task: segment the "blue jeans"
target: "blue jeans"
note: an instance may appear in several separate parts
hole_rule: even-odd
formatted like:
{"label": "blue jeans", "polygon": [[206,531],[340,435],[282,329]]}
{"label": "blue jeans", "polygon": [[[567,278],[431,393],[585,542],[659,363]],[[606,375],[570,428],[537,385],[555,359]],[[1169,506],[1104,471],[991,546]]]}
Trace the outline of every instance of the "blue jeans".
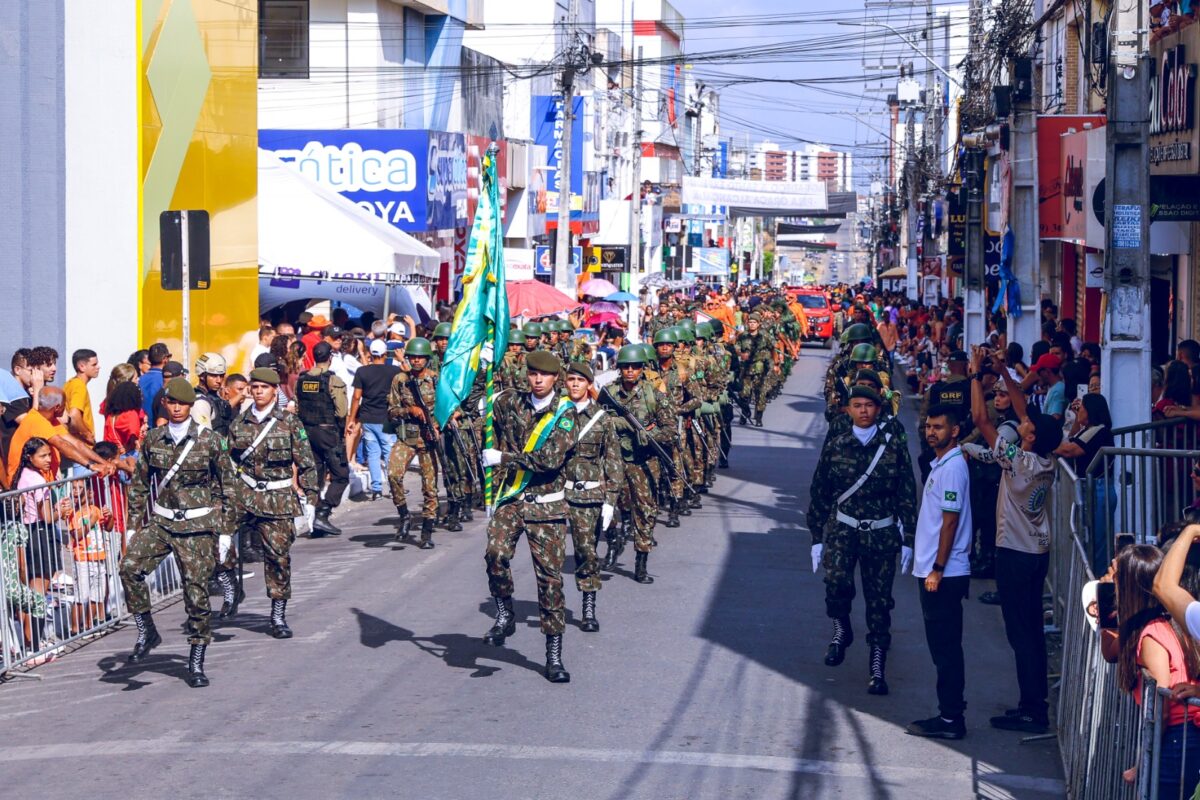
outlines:
{"label": "blue jeans", "polygon": [[385,432],[383,423],[362,423],[363,435],[362,440],[366,450],[366,465],[370,474],[372,492],[382,492],[383,478],[392,448],[396,441],[396,434]]}
{"label": "blue jeans", "polygon": [[[1103,475],[1093,478],[1092,510],[1092,521],[1090,531],[1093,575],[1102,575],[1107,571],[1114,552],[1114,516],[1118,499],[1115,481],[1110,477],[1106,479]],[[1086,490],[1086,482],[1081,481],[1080,494]]]}
{"label": "blue jeans", "polygon": [[[1191,797],[1200,778],[1200,729],[1187,723],[1183,723],[1166,727],[1162,734],[1159,775],[1159,800],[1175,800],[1180,797],[1186,800]],[[1184,731],[1187,727],[1186,760],[1184,749]]]}

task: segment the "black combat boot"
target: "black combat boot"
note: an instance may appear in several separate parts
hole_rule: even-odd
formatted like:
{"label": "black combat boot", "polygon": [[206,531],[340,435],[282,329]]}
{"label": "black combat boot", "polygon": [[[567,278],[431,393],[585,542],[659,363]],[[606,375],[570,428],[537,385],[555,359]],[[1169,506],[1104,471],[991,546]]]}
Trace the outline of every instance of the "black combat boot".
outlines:
{"label": "black combat boot", "polygon": [[495,622],[491,629],[487,632],[483,638],[484,643],[493,646],[500,646],[504,644],[506,638],[515,634],[516,626],[515,615],[513,611],[513,602],[511,597],[504,598],[494,598],[497,610]]}
{"label": "black combat boot", "polygon": [[152,649],[163,642],[157,630],[150,612],[146,612],[132,615],[139,634],[132,653],[128,659],[130,663],[139,663],[145,660]]}
{"label": "black combat boot", "polygon": [[327,503],[321,501],[314,515],[313,530],[313,535],[324,535],[337,536],[342,534],[342,530],[331,522],[330,517],[333,508]]}
{"label": "black combat boot", "polygon": [[236,585],[231,572],[223,571],[217,574],[217,581],[221,586],[223,598],[222,606],[218,614],[218,619],[227,619],[236,615],[239,606],[245,597],[244,589]]}
{"label": "black combat boot", "polygon": [[292,638],[293,632],[287,624],[285,616],[287,600],[272,600],[269,634],[276,639],[287,639]]}
{"label": "black combat boot", "polygon": [[749,421],[748,416],[746,411],[740,411],[739,420],[739,424],[743,425],[747,425]]}
{"label": "black combat boot", "polygon": [[679,512],[679,501],[674,498],[670,498],[668,504],[668,518],[664,525],[669,528],[676,528],[680,527]]}
{"label": "black combat boot", "polygon": [[648,552],[637,552],[635,559],[635,569],[634,580],[642,584],[650,584],[654,582],[654,578],[648,575],[647,570]]}
{"label": "black combat boot", "polygon": [[544,673],[547,680],[553,683],[565,683],[570,681],[570,676],[562,663],[562,634],[547,634],[546,639],[546,664]]}
{"label": "black combat boot", "polygon": [[833,619],[833,637],[828,647],[824,662],[828,666],[839,666],[844,660],[846,649],[852,644],[854,637],[850,621],[848,617]]}
{"label": "black combat boot", "polygon": [[759,428],[763,427],[763,422],[762,418],[764,412],[756,410],[754,418],[754,426]]}
{"label": "black combat boot", "polygon": [[434,544],[432,541],[432,535],[434,527],[434,520],[426,518],[422,520],[420,540],[419,548],[425,550],[429,550],[434,548]]}
{"label": "black combat boot", "polygon": [[693,488],[694,492],[698,495],[708,493],[708,487],[705,481],[702,482],[694,485]]}
{"label": "black combat boot", "polygon": [[399,518],[396,524],[396,532],[394,537],[395,541],[400,542],[408,539],[410,532],[411,519],[407,508],[396,508]]}
{"label": "black combat boot", "polygon": [[473,512],[474,496],[472,495],[464,499],[459,505],[458,512],[459,510],[458,518],[460,522],[473,522]]}
{"label": "black combat boot", "polygon": [[889,689],[885,678],[886,656],[886,649],[873,645],[870,649],[870,678],[867,691],[873,695],[888,695]]}
{"label": "black combat boot", "polygon": [[688,501],[686,506],[690,509],[698,509],[702,508],[702,501],[699,494],[693,490]]}
{"label": "black combat boot", "polygon": [[596,592],[583,592],[582,607],[582,619],[580,627],[583,632],[595,632],[599,630],[599,623],[596,617]]}
{"label": "black combat boot", "polygon": [[204,660],[207,645],[201,644],[191,644],[188,665],[188,675],[186,679],[187,684],[193,688],[201,688],[209,686],[210,682],[204,672]]}
{"label": "black combat boot", "polygon": [[460,521],[460,503],[451,500],[448,504],[448,509],[445,522],[445,530],[452,532],[459,532],[464,529]]}
{"label": "black combat boot", "polygon": [[622,543],[620,531],[609,534],[607,541],[608,547],[603,561],[600,568],[605,571],[611,572],[615,570]]}

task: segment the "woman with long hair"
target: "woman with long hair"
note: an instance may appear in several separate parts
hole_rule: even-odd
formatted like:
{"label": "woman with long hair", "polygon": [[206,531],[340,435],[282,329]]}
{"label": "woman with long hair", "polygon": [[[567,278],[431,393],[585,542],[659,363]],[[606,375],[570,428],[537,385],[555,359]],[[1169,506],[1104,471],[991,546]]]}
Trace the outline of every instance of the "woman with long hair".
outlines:
{"label": "woman with long hair", "polygon": [[133,368],[126,364],[119,364],[113,370],[108,383],[108,391],[99,411],[105,417],[103,439],[114,444],[119,448],[121,454],[128,454],[137,452],[147,424],[146,416],[142,407],[143,397],[135,376],[129,374]]}
{"label": "woman with long hair", "polygon": [[126,363],[134,368],[139,376],[148,372],[151,367],[149,359],[149,351],[144,349],[136,351],[129,356]]}
{"label": "woman with long hair", "polygon": [[105,396],[111,393],[116,385],[123,382],[130,382],[137,383],[140,375],[136,367],[126,362],[122,362],[113,367],[110,373],[105,392]]}
{"label": "woman with long hair", "polygon": [[[1151,545],[1135,545],[1126,548],[1117,556],[1113,577],[1117,594],[1118,638],[1117,678],[1120,688],[1132,694],[1136,702],[1142,702],[1143,669],[1163,689],[1172,689],[1182,684],[1194,684],[1200,672],[1200,645],[1188,636],[1177,621],[1172,620],[1153,592],[1154,580],[1164,557],[1162,551]],[[1160,758],[1158,796],[1165,798],[1191,797],[1200,778],[1200,708],[1190,708],[1182,702],[1169,700],[1165,702]],[[1125,772],[1126,780],[1132,782],[1136,777],[1136,767]]]}
{"label": "woman with long hair", "polygon": [[[1101,450],[1115,446],[1111,413],[1105,397],[1097,393],[1087,393],[1073,400],[1071,404],[1074,420],[1063,442],[1055,453],[1060,456],[1073,459],[1073,466],[1078,479],[1077,486],[1081,503],[1087,483],[1087,476]],[[1089,527],[1091,538],[1092,567],[1095,574],[1103,572],[1109,562],[1114,533],[1113,517],[1117,503],[1113,457],[1107,456],[1105,468],[1097,466],[1091,474],[1092,488],[1092,517]]]}

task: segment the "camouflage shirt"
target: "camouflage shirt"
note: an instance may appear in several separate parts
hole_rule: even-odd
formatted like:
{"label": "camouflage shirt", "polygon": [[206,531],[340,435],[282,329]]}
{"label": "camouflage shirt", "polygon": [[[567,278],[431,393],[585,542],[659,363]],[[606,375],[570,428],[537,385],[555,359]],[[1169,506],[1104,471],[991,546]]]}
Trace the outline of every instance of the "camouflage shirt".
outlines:
{"label": "camouflage shirt", "polygon": [[[597,401],[592,401],[582,410],[576,410],[576,439],[574,449],[564,469],[568,502],[578,504],[594,504],[607,503],[615,507],[623,478],[624,464],[621,457],[620,441],[616,433],[615,414],[611,409],[603,409]],[[599,483],[599,487],[585,488],[582,483]],[[600,414],[599,421],[591,423]]]}
{"label": "camouflage shirt", "polygon": [[[519,393],[509,390],[496,397],[493,412],[498,449],[503,453],[502,465],[510,480],[519,469],[532,473],[524,494],[532,498],[564,491],[564,466],[571,454],[575,443],[576,414],[573,408],[565,411],[541,446],[532,452],[523,452],[530,435],[542,417],[554,414],[558,402],[566,402],[566,398],[557,398],[540,412],[533,406],[530,393]],[[518,498],[510,502],[522,503],[525,519],[562,519],[566,517],[566,504],[564,499],[546,503],[528,502]]]}
{"label": "camouflage shirt", "polygon": [[[229,443],[234,464],[240,474],[259,482],[291,481],[295,467],[299,485],[311,505],[317,505],[318,484],[315,463],[307,433],[298,417],[277,407],[259,423],[250,407],[231,423]],[[244,510],[254,515],[269,518],[291,518],[301,514],[295,490],[292,485],[275,489],[255,489],[239,478],[239,501]],[[277,420],[260,444],[243,460],[243,455],[251,446],[271,420]]]}
{"label": "camouflage shirt", "polygon": [[[671,404],[661,401],[665,391],[655,389],[652,383],[645,380],[639,382],[629,391],[619,382],[609,387],[612,397],[626,409],[647,431],[652,438],[665,448],[672,446],[677,438],[676,420]],[[656,456],[651,446],[642,439],[642,435],[631,426],[627,420],[614,411],[616,428],[621,444],[622,458],[628,463],[644,463]]]}
{"label": "camouflage shirt", "polygon": [[[437,396],[437,374],[427,367],[419,373],[399,373],[393,380],[388,397],[388,414],[390,419],[403,423],[400,435],[408,444],[419,445],[423,440],[423,428],[435,424],[432,415]],[[413,411],[418,407],[414,394],[414,382],[424,404],[430,415],[423,423]]]}
{"label": "camouflage shirt", "polygon": [[773,338],[767,333],[761,329],[756,335],[745,331],[739,335],[734,346],[740,370],[746,375],[757,376],[765,374],[772,365],[774,342]]}
{"label": "camouflage shirt", "polygon": [[672,409],[672,415],[692,415],[699,407],[702,401],[702,387],[693,369],[678,358],[673,357],[670,364],[661,366],[661,379],[666,386]]}
{"label": "camouflage shirt", "polygon": [[[205,532],[231,533],[236,526],[236,501],[238,480],[230,460],[227,441],[211,430],[189,421],[187,433],[178,445],[170,437],[168,425],[152,428],[146,435],[128,491],[127,500],[131,527],[136,530],[152,522],[177,535]],[[150,510],[151,497],[161,508],[176,511],[203,508],[212,508],[211,513],[193,520],[169,519]],[[161,489],[157,488],[176,463],[189,441],[194,443],[172,478]]]}

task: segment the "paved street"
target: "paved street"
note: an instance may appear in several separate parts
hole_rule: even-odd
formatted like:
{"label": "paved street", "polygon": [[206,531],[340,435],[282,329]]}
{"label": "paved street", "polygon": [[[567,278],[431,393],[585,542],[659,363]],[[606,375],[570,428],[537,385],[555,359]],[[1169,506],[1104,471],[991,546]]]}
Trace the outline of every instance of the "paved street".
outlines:
{"label": "paved street", "polygon": [[[185,687],[181,604],[157,615],[167,642],[140,668],[123,667],[135,634],[127,627],[37,671],[42,680],[17,679],[0,687],[0,722],[9,732],[0,751],[5,796],[68,798],[186,797],[639,798],[1036,798],[1061,796],[1059,755],[1053,740],[1021,745],[1017,736],[987,729],[986,718],[1012,704],[1017,690],[998,610],[973,599],[988,585],[976,581],[967,607],[968,737],[959,743],[933,743],[904,735],[903,724],[935,712],[933,680],[911,577],[898,580],[889,697],[867,696],[867,649],[860,638],[837,670],[821,664],[830,628],[823,609],[823,584],[811,573],[808,534],[800,527],[824,426],[818,394],[828,354],[807,349],[783,396],[768,408],[764,429],[736,428],[733,461],[699,511],[676,530],[657,529],[660,546],[651,557],[652,587],[631,581],[632,552],[599,595],[600,633],[583,635],[576,627],[580,595],[569,580],[565,660],[572,683],[552,686],[540,675],[544,655],[527,546],[522,542],[514,561],[519,632],[501,649],[479,642],[490,622],[480,517],[461,534],[438,532],[433,552],[392,543],[390,504],[351,503],[334,518],[348,531],[341,539],[303,540],[295,547],[295,598],[288,611],[297,638],[278,642],[265,635],[267,607],[259,571],[237,624],[220,627],[208,658],[209,690]],[[865,631],[859,599],[854,624]]]}

